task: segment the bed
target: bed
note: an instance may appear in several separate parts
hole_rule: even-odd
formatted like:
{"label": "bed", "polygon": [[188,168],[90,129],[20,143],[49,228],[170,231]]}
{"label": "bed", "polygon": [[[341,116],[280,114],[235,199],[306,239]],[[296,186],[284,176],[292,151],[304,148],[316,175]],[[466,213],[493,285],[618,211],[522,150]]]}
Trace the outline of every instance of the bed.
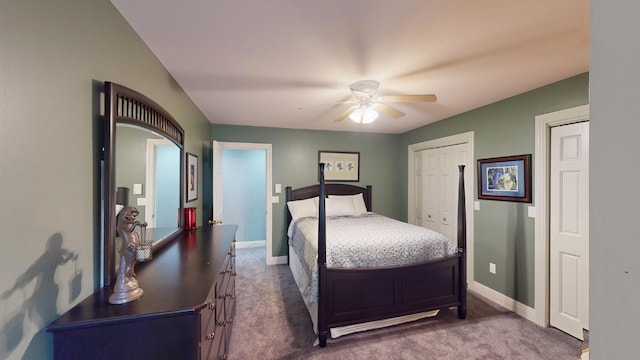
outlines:
{"label": "bed", "polygon": [[[372,186],[361,187],[349,184],[324,183],[324,164],[319,164],[320,183],[296,189],[286,187],[286,196],[288,212],[289,265],[311,316],[320,346],[325,347],[329,336],[335,337],[342,334],[334,329],[348,328],[345,333],[379,327],[417,319],[433,314],[434,310],[457,307],[458,318],[466,318],[466,222],[463,165],[459,166],[457,242],[453,247],[444,246],[441,254],[429,255],[425,258],[395,256],[399,253],[414,255],[420,250],[406,251],[395,245],[392,250],[378,247],[374,252],[392,255],[382,259],[361,259],[363,251],[353,250],[353,254],[348,254],[351,240],[345,245],[339,237],[347,235],[351,225],[357,230],[355,222],[365,221],[361,233],[367,237],[368,247],[378,233],[388,235],[394,220],[372,213]],[[352,199],[357,219],[351,219],[350,212],[339,210],[348,198]],[[297,243],[299,237],[316,237],[306,244]],[[411,238],[412,234],[394,233],[392,237]],[[389,263],[389,257],[403,258],[399,262]],[[336,260],[335,255],[344,253],[346,258]],[[417,226],[405,223],[401,223],[415,231]],[[331,230],[327,247],[327,228]],[[309,206],[311,199],[315,206],[312,210]],[[328,203],[331,210],[327,214]]]}

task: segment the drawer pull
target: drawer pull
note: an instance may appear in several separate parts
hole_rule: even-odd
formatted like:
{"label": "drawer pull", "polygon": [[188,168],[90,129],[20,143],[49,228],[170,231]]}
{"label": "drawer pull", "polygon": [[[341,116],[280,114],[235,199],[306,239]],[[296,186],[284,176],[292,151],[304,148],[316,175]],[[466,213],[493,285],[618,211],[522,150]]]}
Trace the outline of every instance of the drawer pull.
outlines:
{"label": "drawer pull", "polygon": [[215,332],[213,332],[211,333],[206,335],[205,338],[207,340],[213,340],[215,336]]}
{"label": "drawer pull", "polygon": [[231,319],[225,320],[218,322],[218,326],[224,327],[225,326],[232,323],[233,319],[232,317]]}
{"label": "drawer pull", "polygon": [[208,309],[210,310],[214,310],[216,307],[216,306],[215,302],[211,302],[211,300],[208,305]]}
{"label": "drawer pull", "polygon": [[218,359],[219,360],[227,360],[227,355],[225,354],[223,354],[219,356]]}

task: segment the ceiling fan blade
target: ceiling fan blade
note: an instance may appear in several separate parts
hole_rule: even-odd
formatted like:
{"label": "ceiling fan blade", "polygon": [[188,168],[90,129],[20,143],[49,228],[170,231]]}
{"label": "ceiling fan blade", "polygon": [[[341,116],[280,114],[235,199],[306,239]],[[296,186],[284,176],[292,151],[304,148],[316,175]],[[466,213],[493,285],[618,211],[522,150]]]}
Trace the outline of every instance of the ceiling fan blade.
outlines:
{"label": "ceiling fan blade", "polygon": [[387,115],[395,119],[399,118],[405,115],[406,114],[384,103],[382,103],[376,102],[371,105],[374,109]]}
{"label": "ceiling fan blade", "polygon": [[351,107],[340,115],[334,122],[339,122],[343,120],[351,114],[357,107],[358,106],[353,106]]}
{"label": "ceiling fan blade", "polygon": [[396,102],[435,102],[437,99],[436,95],[432,94],[425,94],[421,95],[399,95],[383,96],[384,101],[393,103]]}

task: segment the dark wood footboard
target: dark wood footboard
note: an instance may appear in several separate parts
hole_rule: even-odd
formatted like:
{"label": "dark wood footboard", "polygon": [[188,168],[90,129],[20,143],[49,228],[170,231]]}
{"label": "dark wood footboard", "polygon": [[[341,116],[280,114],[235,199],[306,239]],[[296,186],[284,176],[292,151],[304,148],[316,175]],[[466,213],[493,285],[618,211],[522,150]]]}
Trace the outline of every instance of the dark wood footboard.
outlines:
{"label": "dark wood footboard", "polygon": [[332,327],[377,320],[452,306],[460,305],[460,290],[459,263],[462,255],[458,254],[453,256],[424,263],[403,267],[375,269],[328,269],[326,291],[328,299],[327,306],[327,323]]}

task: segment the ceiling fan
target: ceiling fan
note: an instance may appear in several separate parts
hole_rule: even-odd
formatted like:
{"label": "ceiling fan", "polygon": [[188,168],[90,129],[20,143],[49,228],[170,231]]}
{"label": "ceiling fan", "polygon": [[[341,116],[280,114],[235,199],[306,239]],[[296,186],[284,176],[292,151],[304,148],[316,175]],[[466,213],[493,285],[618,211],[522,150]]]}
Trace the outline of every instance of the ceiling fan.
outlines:
{"label": "ceiling fan", "polygon": [[392,107],[387,103],[416,102],[435,102],[437,99],[436,95],[431,94],[415,95],[402,95],[378,96],[379,81],[371,80],[361,80],[350,85],[350,89],[356,99],[353,106],[340,115],[334,122],[338,122],[343,120],[348,117],[352,120],[359,123],[369,123],[374,121],[377,117],[379,111],[395,119],[400,118],[406,114]]}

